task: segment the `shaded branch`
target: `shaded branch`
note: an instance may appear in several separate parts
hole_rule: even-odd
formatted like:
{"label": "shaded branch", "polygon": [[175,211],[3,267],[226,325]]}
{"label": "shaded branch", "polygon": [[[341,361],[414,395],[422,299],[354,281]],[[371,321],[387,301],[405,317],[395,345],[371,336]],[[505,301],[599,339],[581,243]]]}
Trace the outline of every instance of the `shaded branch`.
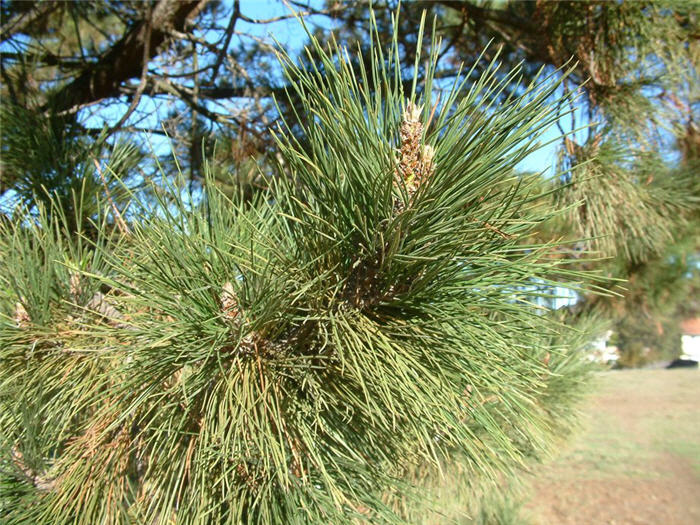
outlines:
{"label": "shaded branch", "polygon": [[240,0],[234,0],[232,14],[225,32],[225,38],[224,45],[222,46],[217,54],[217,58],[213,68],[212,76],[209,82],[210,84],[214,84],[220,68],[230,44],[233,35],[235,30],[235,26],[237,21],[241,15],[240,10]]}
{"label": "shaded branch", "polygon": [[16,34],[25,32],[32,24],[51,13],[60,6],[60,2],[54,1],[47,1],[43,2],[35,2],[35,7],[24,12],[16,15],[0,26],[0,42],[3,42],[12,36]]}
{"label": "shaded branch", "polygon": [[528,20],[517,16],[504,9],[496,9],[481,7],[470,2],[466,2],[461,0],[443,0],[438,2],[445,7],[461,12],[476,21],[485,22],[490,21],[505,25],[513,29],[524,31],[533,34],[539,34],[542,28]]}
{"label": "shaded branch", "polygon": [[148,51],[150,48],[150,43],[152,32],[152,23],[151,16],[150,8],[147,22],[145,42],[142,61],[142,70],[139,84],[133,97],[130,105],[126,111],[120,119],[109,131],[111,133],[122,126],[133,112],[138,105],[145,89],[147,82],[148,65],[149,61]]}
{"label": "shaded branch", "polygon": [[60,68],[66,67],[69,68],[84,67],[91,62],[88,59],[96,57],[86,56],[84,59],[80,58],[61,56],[57,56],[50,52],[42,53],[25,52],[21,53],[6,51],[0,51],[0,59],[26,63],[28,62],[48,66],[56,66]]}
{"label": "shaded branch", "polygon": [[154,58],[158,53],[158,48],[165,40],[171,29],[182,31],[185,27],[202,9],[209,0],[159,0],[153,9],[151,34],[147,45],[149,25],[146,20],[140,21],[120,40],[116,43],[94,64],[89,67],[74,80],[62,88],[55,96],[55,109],[73,111],[73,109],[112,96],[118,95],[121,84],[125,81],[138,76],[141,71],[143,57]]}

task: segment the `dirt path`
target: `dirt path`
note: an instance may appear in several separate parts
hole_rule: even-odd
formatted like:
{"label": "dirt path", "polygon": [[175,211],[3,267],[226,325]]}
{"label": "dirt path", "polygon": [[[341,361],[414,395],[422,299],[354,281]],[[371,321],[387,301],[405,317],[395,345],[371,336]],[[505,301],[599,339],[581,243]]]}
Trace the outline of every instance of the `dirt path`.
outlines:
{"label": "dirt path", "polygon": [[696,370],[640,370],[600,373],[598,394],[587,403],[583,430],[555,462],[540,470],[532,480],[532,498],[526,508],[534,523],[540,525],[700,525],[700,372]]}

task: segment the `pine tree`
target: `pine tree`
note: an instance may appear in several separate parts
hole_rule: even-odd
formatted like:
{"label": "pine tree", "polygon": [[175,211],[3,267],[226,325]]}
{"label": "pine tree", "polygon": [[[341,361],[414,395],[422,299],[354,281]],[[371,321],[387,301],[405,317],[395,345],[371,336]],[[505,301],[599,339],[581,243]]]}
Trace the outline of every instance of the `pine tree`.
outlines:
{"label": "pine tree", "polygon": [[[477,493],[546,451],[569,426],[572,404],[584,388],[587,370],[581,350],[586,337],[540,305],[557,285],[576,287],[588,276],[570,265],[561,244],[531,242],[557,212],[541,204],[548,191],[540,177],[518,175],[514,167],[536,147],[540,133],[558,119],[571,94],[557,100],[562,76],[543,76],[502,99],[501,93],[518,75],[517,68],[503,77],[495,60],[467,87],[470,70],[439,98],[433,76],[439,45],[431,49],[420,84],[418,66],[411,86],[402,81],[396,32],[390,49],[383,48],[375,25],[367,68],[354,72],[350,51],[311,40],[307,70],[280,51],[280,62],[300,104],[298,120],[273,131],[281,156],[264,192],[252,196],[228,195],[208,178],[202,195],[193,194],[181,176],[151,183],[152,192],[133,192],[127,214],[107,195],[92,216],[90,237],[64,213],[61,199],[36,203],[0,225],[0,309],[0,515],[4,523],[416,523],[421,512],[422,487],[448,469],[460,471],[466,489]],[[118,180],[118,166],[103,168]],[[81,209],[76,194],[71,209]]]}
{"label": "pine tree", "polygon": [[668,2],[554,2],[540,1],[485,4],[443,2],[449,7],[448,16],[466,18],[463,38],[453,39],[460,51],[492,37],[503,42],[507,65],[524,59],[534,70],[541,65],[560,66],[573,57],[577,61],[564,89],[578,89],[581,95],[574,113],[558,122],[562,137],[556,181],[562,191],[553,192],[555,206],[570,206],[564,220],[552,226],[552,238],[578,239],[584,251],[595,250],[601,260],[579,263],[578,268],[596,269],[609,280],[600,284],[614,293],[606,296],[581,294],[571,310],[574,315],[596,313],[611,320],[621,354],[621,364],[637,365],[674,357],[679,351],[680,310],[691,287],[697,287],[696,262],[700,247],[698,212],[700,200],[697,157],[693,158],[697,136],[698,72],[698,7],[690,3]]}
{"label": "pine tree", "polygon": [[[551,206],[571,206],[569,213],[551,225],[551,239],[579,240],[578,247],[597,251],[601,259],[578,264],[578,268],[594,269],[610,278],[602,285],[614,293],[605,297],[594,294],[578,294],[572,315],[599,315],[609,319],[615,332],[635,333],[635,344],[628,347],[629,336],[620,339],[623,362],[642,364],[632,346],[649,348],[648,361],[670,357],[665,349],[678,348],[679,310],[688,287],[698,286],[694,271],[700,245],[697,212],[700,199],[697,161],[688,162],[688,154],[697,149],[698,79],[699,63],[697,3],[669,1],[541,0],[533,1],[505,0],[496,2],[442,0],[404,3],[405,16],[399,32],[404,44],[416,42],[415,23],[424,8],[439,16],[439,28],[446,42],[437,76],[450,76],[458,61],[487,63],[498,48],[504,76],[521,62],[524,79],[532,79],[543,67],[551,71],[571,63],[572,70],[561,88],[579,92],[572,113],[558,121],[560,156],[552,178],[558,185]],[[362,25],[356,22],[367,16],[368,6],[360,1],[342,21],[342,36],[362,39]],[[686,268],[673,283],[665,280],[670,292],[659,295],[645,275],[675,274],[680,262]],[[504,87],[503,96],[519,89],[520,81]],[[412,63],[412,45],[406,45],[407,63]],[[630,325],[646,325],[644,330],[632,329]],[[658,300],[663,294],[668,298],[662,306]],[[488,42],[496,44],[483,52]],[[660,327],[649,332],[649,325]]]}

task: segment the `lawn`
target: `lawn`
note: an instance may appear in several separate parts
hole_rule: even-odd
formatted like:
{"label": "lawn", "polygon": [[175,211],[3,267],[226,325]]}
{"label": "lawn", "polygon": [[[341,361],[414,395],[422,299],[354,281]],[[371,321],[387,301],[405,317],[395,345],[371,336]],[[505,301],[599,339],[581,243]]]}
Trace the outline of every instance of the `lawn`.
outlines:
{"label": "lawn", "polygon": [[529,480],[530,496],[525,511],[533,525],[695,525],[700,524],[700,372],[696,370],[662,370],[605,371],[597,376],[595,394],[583,405],[584,415],[582,428],[557,459],[544,467],[535,470],[535,475]]}

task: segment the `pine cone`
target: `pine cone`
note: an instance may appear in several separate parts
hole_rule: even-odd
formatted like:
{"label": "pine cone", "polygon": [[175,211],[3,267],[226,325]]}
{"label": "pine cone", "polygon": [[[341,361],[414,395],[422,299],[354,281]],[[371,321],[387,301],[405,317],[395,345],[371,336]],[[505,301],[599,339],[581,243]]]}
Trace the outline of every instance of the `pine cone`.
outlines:
{"label": "pine cone", "polygon": [[220,296],[220,301],[221,307],[224,317],[228,320],[233,320],[238,317],[240,310],[238,300],[231,282],[226,282],[222,288],[222,292]]}
{"label": "pine cone", "polygon": [[[434,170],[433,156],[435,152],[433,146],[421,144],[424,128],[421,118],[423,106],[418,106],[411,102],[407,103],[400,129],[401,146],[398,152],[397,176],[402,180],[406,186],[409,196],[413,196],[421,184],[433,174]],[[400,203],[396,205],[399,211],[403,209],[404,204]]]}

